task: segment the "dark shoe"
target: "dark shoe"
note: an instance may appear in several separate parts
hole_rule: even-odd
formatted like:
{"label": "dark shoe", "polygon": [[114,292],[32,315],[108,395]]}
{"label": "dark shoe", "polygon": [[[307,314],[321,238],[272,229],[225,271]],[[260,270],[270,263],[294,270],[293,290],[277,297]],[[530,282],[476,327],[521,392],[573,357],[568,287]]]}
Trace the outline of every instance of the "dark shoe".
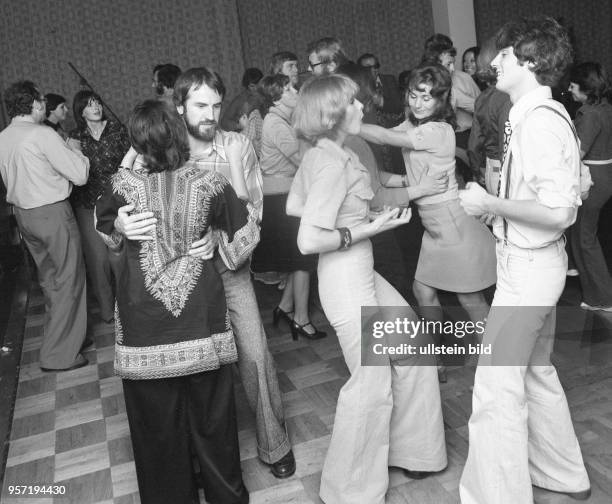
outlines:
{"label": "dark shoe", "polygon": [[278,323],[281,318],[286,321],[290,326],[293,320],[290,314],[293,314],[293,311],[287,312],[283,310],[278,306],[274,308],[273,313],[273,324],[275,327],[278,326]]}
{"label": "dark shoe", "polygon": [[447,374],[447,370],[445,365],[438,365],[437,371],[438,373],[438,377],[439,383],[447,383],[448,379]]}
{"label": "dark shoe", "polygon": [[90,362],[86,358],[79,354],[74,364],[67,368],[58,369],[46,368],[41,366],[41,371],[46,372],[58,372],[69,371],[77,369],[86,366]]}
{"label": "dark shoe", "polygon": [[[302,336],[308,339],[315,340],[320,339],[326,337],[326,332],[318,330],[310,321],[305,324],[301,325],[294,321],[291,321],[291,331],[293,340],[298,340],[298,335]],[[313,328],[315,332],[309,333],[304,329],[308,326]]]}
{"label": "dark shoe", "polygon": [[274,463],[270,464],[271,471],[273,475],[277,478],[282,479],[287,478],[291,476],[295,473],[296,469],[296,464],[294,456],[291,449],[287,454],[278,461]]}

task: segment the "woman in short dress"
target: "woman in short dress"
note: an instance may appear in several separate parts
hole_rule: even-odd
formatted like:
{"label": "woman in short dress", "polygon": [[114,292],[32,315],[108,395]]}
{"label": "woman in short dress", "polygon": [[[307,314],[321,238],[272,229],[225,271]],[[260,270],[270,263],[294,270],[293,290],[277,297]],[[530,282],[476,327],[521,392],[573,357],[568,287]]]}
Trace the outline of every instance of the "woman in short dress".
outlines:
{"label": "woman in short dress", "polygon": [[495,244],[493,236],[484,224],[466,214],[459,203],[457,182],[455,175],[455,137],[453,129],[454,115],[449,99],[452,83],[450,74],[440,65],[426,65],[413,70],[407,92],[408,120],[390,131],[374,125],[362,125],[360,135],[368,141],[391,144],[402,147],[407,172],[405,176],[407,185],[417,185],[425,174],[447,173],[449,181],[447,189],[444,193],[421,197],[415,200],[425,230],[423,238],[413,285],[413,292],[420,306],[439,308],[438,290],[455,292],[460,303],[474,321],[483,319],[489,310],[482,290],[496,283],[496,267]]}
{"label": "woman in short dress", "polygon": [[570,73],[570,91],[574,100],[582,104],[576,115],[575,124],[576,130],[581,143],[581,155],[584,163],[588,165],[594,185],[578,210],[576,221],[570,229],[570,241],[581,284],[583,299],[581,307],[586,309],[612,312],[612,279],[600,244],[597,238],[598,224],[601,210],[612,197],[612,105],[609,101],[612,97],[612,89],[605,71],[599,63],[585,62],[574,67]]}
{"label": "woman in short dress", "polygon": [[288,323],[294,340],[300,336],[310,339],[320,339],[326,336],[325,332],[318,329],[310,322],[309,308],[310,272],[316,269],[317,255],[302,255],[296,245],[299,219],[287,215],[285,211],[287,196],[304,151],[305,147],[298,139],[291,125],[292,115],[296,105],[297,96],[290,83],[289,77],[281,74],[264,77],[259,85],[259,91],[262,96],[264,121],[263,123],[261,165],[263,180],[264,199],[261,235],[261,241],[253,256],[252,270],[258,272],[276,271],[288,274],[286,285],[280,300],[273,312],[273,322],[276,326],[281,318]]}
{"label": "woman in short dress", "polygon": [[297,244],[303,253],[319,253],[318,271],[320,299],[326,316],[335,330],[351,375],[339,393],[332,435],[321,478],[320,497],[327,504],[384,504],[388,483],[388,466],[403,468],[408,476],[416,478],[444,469],[447,463],[439,393],[435,367],[414,365],[416,360],[393,361],[377,366],[362,366],[361,306],[397,306],[414,315],[408,304],[390,284],[374,271],[370,237],[409,222],[410,210],[386,210],[372,221],[368,218],[370,200],[373,196],[368,171],[353,152],[344,146],[345,137],[359,133],[362,116],[362,105],[355,98],[359,87],[346,76],[335,74],[312,78],[303,85],[294,116],[296,132],[316,144],[304,156],[291,188],[287,203],[287,213],[301,217]]}

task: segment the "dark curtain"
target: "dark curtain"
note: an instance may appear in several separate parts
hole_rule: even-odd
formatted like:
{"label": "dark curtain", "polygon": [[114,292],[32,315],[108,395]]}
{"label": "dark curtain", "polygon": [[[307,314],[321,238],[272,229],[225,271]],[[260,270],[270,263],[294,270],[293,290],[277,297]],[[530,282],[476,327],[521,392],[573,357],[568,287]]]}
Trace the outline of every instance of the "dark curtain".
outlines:
{"label": "dark curtain", "polygon": [[566,0],[474,0],[474,6],[477,36],[479,42],[481,43],[496,32],[496,30],[506,22],[520,16],[547,15],[555,18],[568,28],[573,37],[576,62],[595,61],[601,63],[609,73],[612,72],[612,2],[608,0],[590,0],[586,1]]}
{"label": "dark curtain", "polygon": [[327,36],[335,36],[341,40],[350,58],[356,60],[359,55],[365,52],[375,53],[380,59],[383,73],[392,73],[396,75],[403,70],[412,68],[420,61],[424,40],[433,33],[431,0],[237,0],[245,65],[258,67],[267,73],[270,55],[284,49],[298,54],[301,70],[306,70],[307,60],[306,47],[309,42]]}
{"label": "dark curtain", "polygon": [[206,65],[218,70],[228,85],[228,92],[237,91],[244,66],[240,43],[236,5],[234,1],[202,0],[148,0],[141,2],[130,0],[64,0],[50,1],[28,0],[3,0],[0,4],[1,89],[16,80],[25,78],[35,81],[44,93],[53,92],[63,95],[71,102],[74,95],[80,88],[79,79],[66,64],[71,61],[123,121],[136,103],[153,95],[151,84],[153,67],[159,63],[173,62],[184,69],[195,66]]}

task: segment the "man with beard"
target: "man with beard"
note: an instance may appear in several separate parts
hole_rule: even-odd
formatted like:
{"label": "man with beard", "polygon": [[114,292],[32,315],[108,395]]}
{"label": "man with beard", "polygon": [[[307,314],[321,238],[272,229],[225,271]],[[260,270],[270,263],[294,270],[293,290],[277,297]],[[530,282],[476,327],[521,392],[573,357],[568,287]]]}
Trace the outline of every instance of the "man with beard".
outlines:
{"label": "man with beard", "polygon": [[[256,417],[256,430],[259,458],[271,467],[271,471],[276,478],[290,477],[295,471],[295,461],[286,430],[279,386],[273,359],[267,347],[267,341],[250,276],[249,263],[236,271],[229,271],[216,253],[215,265],[222,277],[229,312],[238,348],[238,366],[249,404]],[[261,216],[263,197],[261,173],[255,152],[249,140],[239,133],[222,131],[217,125],[225,92],[225,88],[219,74],[204,67],[189,69],[176,80],[174,91],[174,101],[188,128],[191,159],[197,162],[202,169],[217,171],[230,180],[239,196],[247,192],[249,200]],[[151,239],[150,235],[154,233],[156,221],[151,211],[129,216],[134,207],[126,206],[120,211],[115,223],[115,228],[129,239]],[[212,258],[217,245],[214,233],[209,233],[203,238],[193,243],[189,253],[205,260]],[[234,168],[241,164],[244,177],[238,180]],[[237,158],[237,162],[230,165],[230,160]]]}
{"label": "man with beard", "polygon": [[181,69],[177,66],[168,62],[167,64],[159,64],[154,67],[152,85],[158,98],[159,99],[167,102],[168,104],[173,105],[173,98],[174,84],[176,80],[181,73]]}

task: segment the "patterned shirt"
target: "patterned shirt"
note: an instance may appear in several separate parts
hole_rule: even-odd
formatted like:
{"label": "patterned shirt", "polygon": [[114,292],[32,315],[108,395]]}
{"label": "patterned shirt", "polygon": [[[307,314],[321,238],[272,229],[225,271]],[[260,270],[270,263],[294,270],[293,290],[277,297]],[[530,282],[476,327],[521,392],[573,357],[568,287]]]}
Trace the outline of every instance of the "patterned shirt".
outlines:
{"label": "patterned shirt", "polygon": [[130,146],[128,134],[125,127],[114,122],[108,121],[103,130],[99,140],[94,139],[87,128],[73,130],[69,136],[80,141],[83,154],[90,160],[90,168],[89,179],[84,186],[74,189],[70,199],[76,207],[94,208],[97,198],[101,195],[113,174],[117,172],[120,162]]}
{"label": "patterned shirt", "polygon": [[249,200],[255,208],[260,218],[262,217],[263,203],[263,185],[261,169],[253,147],[250,141],[243,135],[233,132],[228,132],[218,129],[210,147],[206,152],[190,159],[200,168],[217,172],[221,174],[231,182],[231,175],[229,163],[224,147],[224,139],[230,136],[236,137],[242,144],[242,153],[241,158],[247,190],[249,194]]}

